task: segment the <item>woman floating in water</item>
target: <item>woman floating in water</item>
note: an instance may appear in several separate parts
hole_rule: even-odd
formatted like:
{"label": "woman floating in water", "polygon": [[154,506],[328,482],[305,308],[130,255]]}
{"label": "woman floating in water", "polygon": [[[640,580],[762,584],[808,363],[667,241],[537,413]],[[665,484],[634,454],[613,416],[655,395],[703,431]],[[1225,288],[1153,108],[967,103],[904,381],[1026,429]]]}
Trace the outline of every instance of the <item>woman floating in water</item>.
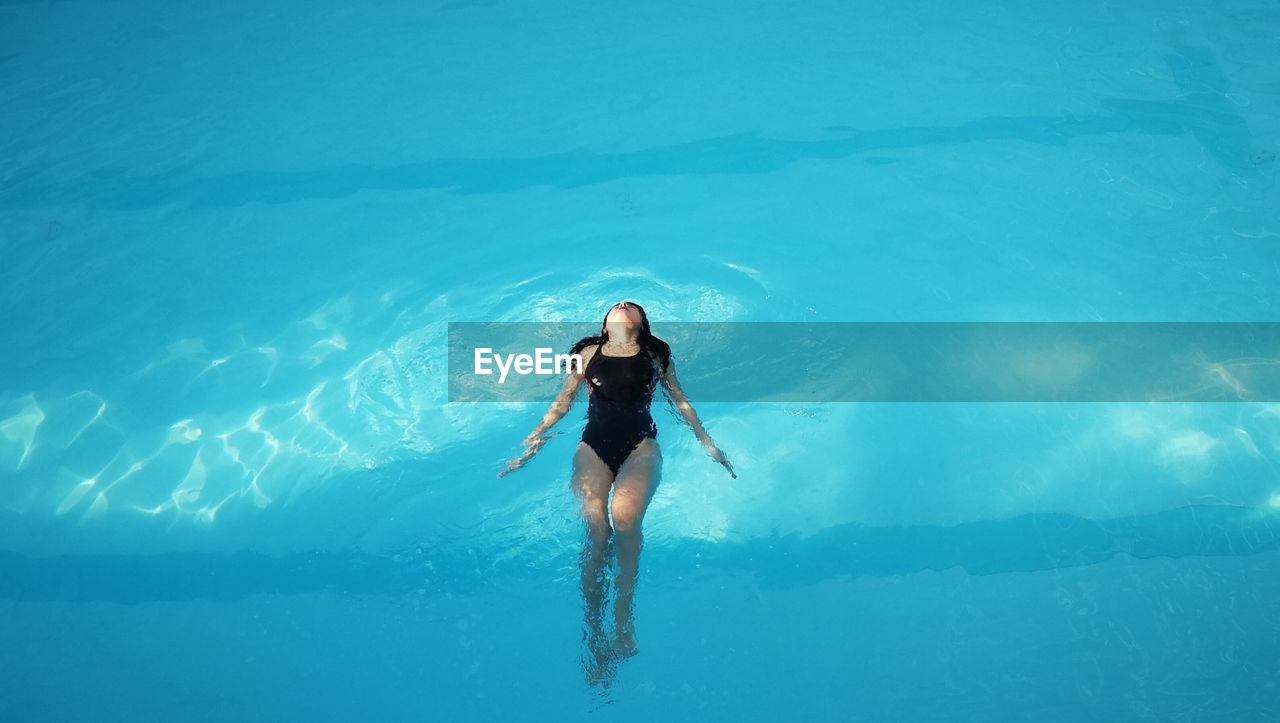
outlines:
{"label": "woman floating in water", "polygon": [[[589,675],[593,682],[607,681],[613,658],[626,658],[636,653],[632,609],[642,543],[641,522],[659,480],[662,462],[656,427],[649,411],[654,389],[660,381],[679,412],[712,457],[736,479],[731,463],[708,435],[677,380],[669,346],[651,333],[647,316],[640,305],[624,301],[613,306],[606,315],[600,335],[583,338],[571,351],[582,356],[581,370],[569,372],[565,385],[540,423],[524,440],[526,449],[522,457],[510,461],[500,477],[521,467],[550,439],[543,434],[566,414],[580,385],[586,380],[589,394],[588,422],[575,452],[572,486],[588,531],[582,554],[582,589],[585,605],[586,641],[591,657]],[[618,562],[617,595],[615,602],[615,640],[610,650],[604,630],[605,574],[611,542],[616,542]]]}

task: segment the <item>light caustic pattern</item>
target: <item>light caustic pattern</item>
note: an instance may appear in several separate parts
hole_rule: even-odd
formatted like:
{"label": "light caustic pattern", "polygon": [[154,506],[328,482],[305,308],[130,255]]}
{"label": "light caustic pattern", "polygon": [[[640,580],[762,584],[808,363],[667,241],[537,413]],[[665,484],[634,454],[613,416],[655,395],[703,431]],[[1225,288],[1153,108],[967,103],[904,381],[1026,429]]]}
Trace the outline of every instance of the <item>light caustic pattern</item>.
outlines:
{"label": "light caustic pattern", "polygon": [[[428,302],[387,348],[362,349],[348,341],[344,326],[360,321],[350,297],[325,305],[275,339],[255,344],[241,336],[230,350],[214,357],[203,339],[182,339],[169,344],[166,355],[128,374],[112,393],[82,389],[57,399],[40,390],[7,399],[0,427],[0,474],[11,479],[2,493],[5,509],[22,514],[51,507],[57,516],[79,515],[86,520],[118,508],[152,516],[170,513],[211,524],[226,505],[239,501],[261,508],[290,502],[337,471],[374,466],[403,452],[430,453],[433,424],[449,424],[443,402],[443,313]],[[182,416],[156,430],[140,420],[154,409],[173,409]],[[366,305],[375,312],[393,306],[394,295],[390,291]],[[423,410],[436,409],[435,421]]]}

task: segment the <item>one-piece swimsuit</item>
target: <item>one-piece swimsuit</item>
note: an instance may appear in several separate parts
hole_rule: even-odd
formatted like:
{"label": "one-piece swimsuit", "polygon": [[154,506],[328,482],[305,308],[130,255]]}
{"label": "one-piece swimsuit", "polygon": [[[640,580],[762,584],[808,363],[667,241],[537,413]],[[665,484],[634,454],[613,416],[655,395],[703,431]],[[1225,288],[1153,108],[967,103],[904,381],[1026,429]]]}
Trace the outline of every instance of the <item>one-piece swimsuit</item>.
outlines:
{"label": "one-piece swimsuit", "polygon": [[657,429],[649,410],[655,385],[655,371],[649,356],[643,348],[636,354],[624,357],[606,356],[600,344],[585,370],[589,395],[588,419],[582,438],[610,468],[616,476],[622,464],[638,444],[645,438],[657,438]]}

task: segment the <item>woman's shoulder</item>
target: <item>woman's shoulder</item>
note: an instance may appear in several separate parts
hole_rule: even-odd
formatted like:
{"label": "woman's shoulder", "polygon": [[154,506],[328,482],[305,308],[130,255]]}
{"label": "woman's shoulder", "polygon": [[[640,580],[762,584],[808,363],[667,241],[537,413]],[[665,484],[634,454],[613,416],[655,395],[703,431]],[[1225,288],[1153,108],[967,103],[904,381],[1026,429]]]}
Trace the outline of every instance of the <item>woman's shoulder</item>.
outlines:
{"label": "woman's shoulder", "polygon": [[582,360],[582,367],[585,371],[586,367],[595,356],[599,348],[599,344],[591,344],[584,347],[577,352]]}

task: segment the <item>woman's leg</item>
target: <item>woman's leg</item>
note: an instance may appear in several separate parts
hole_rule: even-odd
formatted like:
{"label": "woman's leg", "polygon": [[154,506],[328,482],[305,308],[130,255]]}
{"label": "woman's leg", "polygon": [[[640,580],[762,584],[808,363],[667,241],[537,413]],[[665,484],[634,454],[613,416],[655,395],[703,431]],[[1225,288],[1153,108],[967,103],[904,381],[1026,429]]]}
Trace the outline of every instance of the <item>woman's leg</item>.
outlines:
{"label": "woman's leg", "polygon": [[608,498],[613,475],[609,468],[587,444],[580,442],[575,452],[571,485],[579,503],[579,513],[586,525],[586,534],[580,556],[581,574],[581,589],[584,606],[584,636],[589,657],[587,675],[592,683],[607,677],[608,654],[605,645],[606,637],[603,626],[611,529],[608,514]]}
{"label": "woman's leg", "polygon": [[643,543],[642,520],[660,479],[662,459],[657,439],[645,438],[634,449],[620,468],[615,482],[611,508],[618,558],[618,572],[615,580],[617,593],[615,603],[616,652],[623,657],[635,654],[633,606],[635,589],[638,581],[639,556]]}

